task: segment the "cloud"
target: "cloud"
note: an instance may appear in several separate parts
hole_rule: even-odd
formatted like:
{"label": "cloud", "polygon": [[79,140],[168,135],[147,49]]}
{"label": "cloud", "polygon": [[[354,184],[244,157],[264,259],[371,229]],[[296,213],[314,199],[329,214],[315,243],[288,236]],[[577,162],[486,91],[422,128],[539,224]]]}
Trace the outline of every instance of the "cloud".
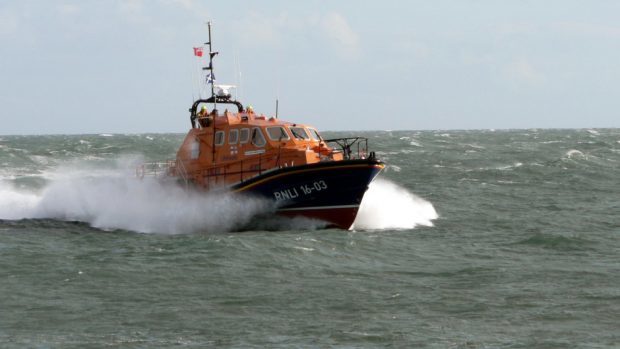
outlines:
{"label": "cloud", "polygon": [[[235,34],[242,45],[250,47],[292,45],[305,45],[318,40],[319,44],[328,43],[337,55],[344,59],[350,59],[359,56],[360,44],[359,35],[353,30],[344,16],[334,12],[324,14],[292,15],[285,11],[273,15],[260,12],[252,11],[242,18],[235,20],[232,24]],[[303,42],[299,42],[302,37],[307,38]]]}
{"label": "cloud", "polygon": [[284,26],[281,19],[286,13],[274,18],[258,12],[251,12],[248,18],[236,21],[234,26],[240,29],[234,33],[238,35],[239,40],[245,45],[252,47],[252,46],[275,45],[281,41],[281,33]]}
{"label": "cloud", "polygon": [[521,58],[513,61],[506,65],[505,72],[508,78],[513,81],[519,83],[525,83],[533,85],[538,85],[544,83],[546,80],[545,76],[539,71],[527,60],[523,58]]}
{"label": "cloud", "polygon": [[506,22],[495,26],[492,30],[500,34],[505,35],[522,35],[526,34],[530,35],[539,33],[542,29],[538,24],[527,22]]}
{"label": "cloud", "polygon": [[80,13],[80,9],[77,5],[65,3],[65,4],[58,5],[57,8],[59,12],[61,15],[70,16],[76,15]]}
{"label": "cloud", "polygon": [[503,23],[495,27],[494,31],[500,34],[507,35],[544,35],[550,31],[564,35],[594,37],[603,37],[615,39],[620,39],[620,25],[610,25],[595,23],[572,21],[559,21],[546,24],[540,24],[528,22],[513,22]]}
{"label": "cloud", "polygon": [[210,12],[204,2],[200,1],[192,0],[160,0],[161,3],[175,7],[188,12],[198,19],[202,22],[204,22],[211,18]]}
{"label": "cloud", "polygon": [[427,43],[416,39],[412,37],[407,37],[399,39],[392,41],[390,48],[399,54],[403,54],[409,57],[417,59],[426,59],[431,55],[431,50]]}
{"label": "cloud", "polygon": [[321,19],[320,24],[323,31],[332,44],[342,57],[351,58],[358,55],[359,51],[359,37],[355,31],[351,27],[345,18],[337,13],[333,12],[326,15]]}
{"label": "cloud", "polygon": [[19,26],[19,19],[18,15],[13,12],[6,10],[0,9],[0,36],[8,36],[16,32]]}
{"label": "cloud", "polygon": [[175,5],[177,5],[187,10],[194,10],[196,7],[196,3],[192,0],[166,0],[164,1]]}
{"label": "cloud", "polygon": [[604,37],[615,39],[620,39],[620,25],[607,25],[574,21],[572,22],[558,22],[551,24],[551,28],[559,32],[574,35]]}
{"label": "cloud", "polygon": [[121,0],[118,4],[118,9],[123,17],[130,22],[136,24],[146,24],[151,23],[151,19],[146,13],[144,9],[144,4],[143,0]]}

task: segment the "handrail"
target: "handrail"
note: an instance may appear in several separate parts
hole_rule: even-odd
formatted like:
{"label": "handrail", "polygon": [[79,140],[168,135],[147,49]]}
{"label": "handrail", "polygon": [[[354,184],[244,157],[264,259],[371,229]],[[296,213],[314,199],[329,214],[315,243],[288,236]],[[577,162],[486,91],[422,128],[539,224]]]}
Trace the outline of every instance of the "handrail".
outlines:
{"label": "handrail", "polygon": [[136,167],[136,175],[141,179],[145,176],[152,176],[156,177],[162,174],[166,174],[167,171],[169,171],[170,166],[169,162],[146,162],[141,164]]}
{"label": "handrail", "polygon": [[[324,140],[325,143],[334,143],[339,146],[345,160],[354,159],[365,159],[368,155],[368,138],[364,137],[347,137],[343,138],[337,138]],[[355,145],[357,146],[356,153],[354,153],[350,148]]]}
{"label": "handrail", "polygon": [[[188,188],[189,184],[188,176],[187,171],[184,164],[183,160],[177,159],[176,162],[177,166],[180,167],[180,172],[181,176],[185,183],[186,188]],[[181,164],[180,165],[180,166],[177,165]]]}
{"label": "handrail", "polygon": [[237,176],[238,174],[241,182],[250,178],[243,178],[244,174],[249,174],[260,175],[265,171],[269,170],[271,168],[263,168],[266,159],[273,158],[278,162],[276,168],[282,168],[281,161],[282,157],[286,157],[287,154],[291,154],[300,151],[297,149],[281,149],[278,154],[263,154],[250,158],[239,160],[240,167],[240,171],[229,172],[230,163],[218,164],[193,171],[193,174],[198,177],[209,177],[232,176]]}

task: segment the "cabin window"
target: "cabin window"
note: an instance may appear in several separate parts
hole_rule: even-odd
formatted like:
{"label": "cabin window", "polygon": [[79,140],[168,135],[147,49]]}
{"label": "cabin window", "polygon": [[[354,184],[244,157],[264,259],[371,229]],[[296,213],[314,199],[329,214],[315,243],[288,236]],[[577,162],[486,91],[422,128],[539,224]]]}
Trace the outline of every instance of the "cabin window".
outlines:
{"label": "cabin window", "polygon": [[220,146],[223,145],[225,137],[225,132],[223,131],[217,131],[215,134],[215,144],[216,146]]}
{"label": "cabin window", "polygon": [[310,134],[313,139],[320,142],[321,138],[317,130],[310,128],[309,127]]}
{"label": "cabin window", "polygon": [[242,144],[248,143],[250,133],[248,128],[242,128],[244,129],[240,129],[240,139],[239,143]]}
{"label": "cabin window", "polygon": [[263,147],[266,143],[266,141],[262,132],[260,128],[256,127],[252,129],[252,144],[258,147]]}
{"label": "cabin window", "polygon": [[236,144],[238,140],[239,136],[239,130],[235,129],[229,131],[229,138],[228,143],[231,144]]}
{"label": "cabin window", "polygon": [[191,144],[190,153],[190,158],[193,160],[198,159],[200,154],[200,142],[197,137]]}
{"label": "cabin window", "polygon": [[301,140],[308,140],[311,138],[303,127],[290,127],[290,130],[292,134],[296,139]]}
{"label": "cabin window", "polygon": [[266,128],[268,135],[270,139],[276,141],[289,140],[290,138],[284,127],[278,126],[274,127],[268,127]]}

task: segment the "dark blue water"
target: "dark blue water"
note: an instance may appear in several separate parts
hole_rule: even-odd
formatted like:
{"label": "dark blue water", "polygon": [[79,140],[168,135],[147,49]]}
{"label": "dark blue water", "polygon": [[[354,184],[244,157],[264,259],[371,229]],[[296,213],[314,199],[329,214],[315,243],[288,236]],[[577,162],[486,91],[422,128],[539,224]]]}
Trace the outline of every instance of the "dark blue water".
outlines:
{"label": "dark blue water", "polygon": [[142,159],[153,160],[172,158],[183,135],[0,136],[0,348],[65,348],[110,347],[118,348],[295,347],[378,348],[620,348],[620,129],[588,130],[428,131],[367,132],[371,145],[389,166],[369,191],[354,231],[324,230],[307,221],[266,222],[263,205],[227,196],[201,197],[153,181],[133,179],[133,165]]}

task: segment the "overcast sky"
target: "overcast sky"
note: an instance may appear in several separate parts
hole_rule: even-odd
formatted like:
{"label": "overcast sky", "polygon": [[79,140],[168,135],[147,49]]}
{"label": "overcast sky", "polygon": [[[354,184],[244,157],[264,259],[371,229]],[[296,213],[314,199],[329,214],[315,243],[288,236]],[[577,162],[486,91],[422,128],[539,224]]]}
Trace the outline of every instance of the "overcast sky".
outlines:
{"label": "overcast sky", "polygon": [[276,97],[280,99],[280,115],[283,119],[312,124],[323,130],[565,128],[620,127],[620,1],[484,0],[418,1],[276,1],[120,0],[1,0],[0,11],[0,134],[185,132],[189,126],[189,106],[198,93],[196,62],[192,48],[207,40],[206,20],[213,21],[214,46],[220,53],[215,62],[217,82],[239,84],[238,94],[244,104],[251,104],[257,112],[274,114]]}

